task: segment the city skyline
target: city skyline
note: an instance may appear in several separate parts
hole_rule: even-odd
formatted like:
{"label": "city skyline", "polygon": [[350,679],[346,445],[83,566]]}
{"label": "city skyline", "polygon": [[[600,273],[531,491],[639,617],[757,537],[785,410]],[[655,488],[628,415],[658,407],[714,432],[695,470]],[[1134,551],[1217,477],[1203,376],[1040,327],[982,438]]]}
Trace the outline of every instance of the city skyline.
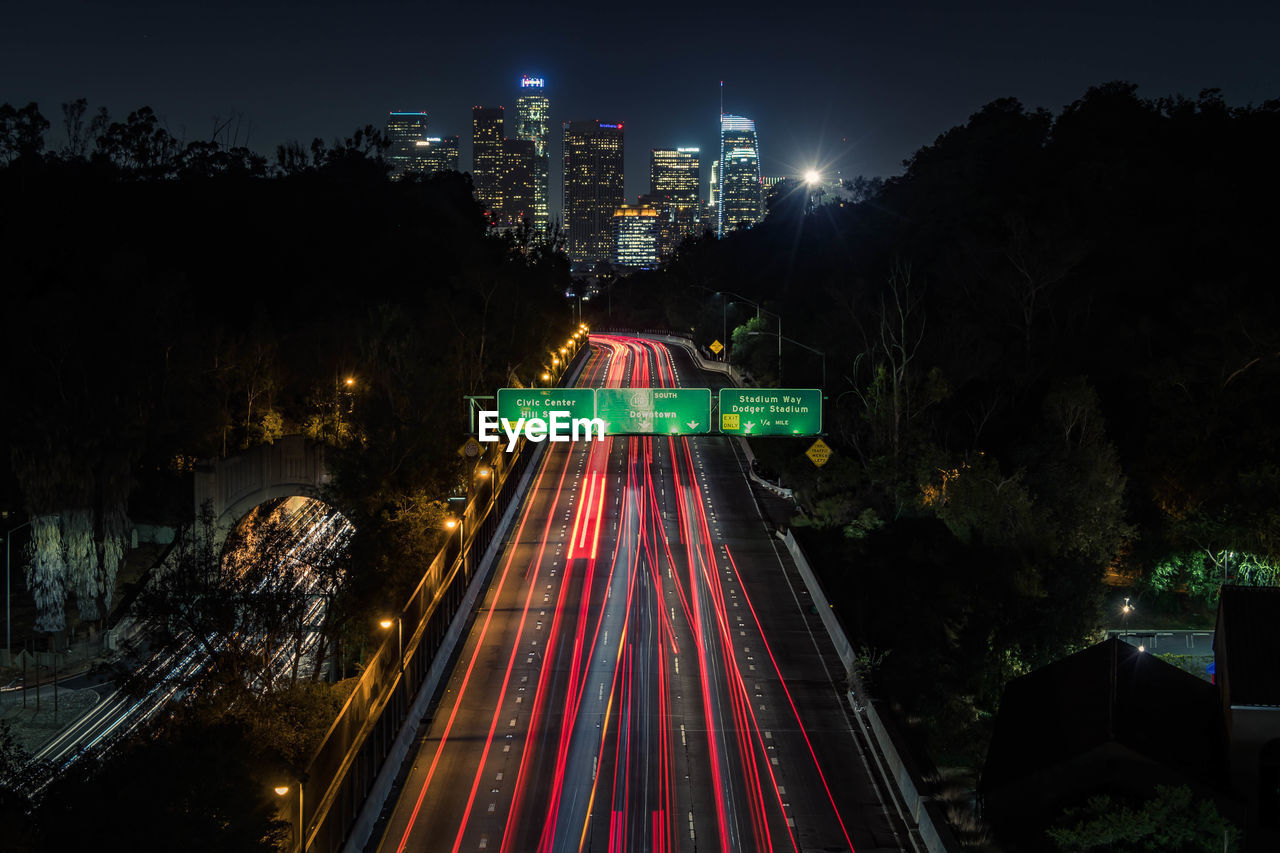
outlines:
{"label": "city skyline", "polygon": [[[1058,113],[1090,86],[1117,79],[1133,81],[1144,96],[1194,95],[1207,86],[1220,87],[1229,104],[1261,103],[1280,86],[1280,67],[1262,60],[1272,51],[1267,34],[1280,25],[1280,8],[1215,10],[1187,3],[1166,4],[1157,18],[1134,6],[1063,4],[1033,8],[952,9],[940,4],[876,8],[824,5],[793,11],[747,1],[727,20],[712,9],[689,9],[676,29],[644,9],[593,10],[570,4],[545,24],[531,24],[527,6],[499,3],[483,16],[486,55],[498,59],[475,64],[469,50],[480,19],[465,9],[416,10],[380,0],[357,7],[328,1],[300,16],[289,3],[253,8],[253,27],[244,27],[241,14],[213,15],[197,4],[143,2],[126,7],[98,4],[13,9],[0,36],[0,100],[18,104],[37,101],[47,116],[58,116],[58,104],[84,97],[119,120],[142,105],[151,106],[173,134],[186,141],[209,138],[218,121],[239,114],[239,139],[273,157],[277,144],[349,135],[355,126],[381,125],[391,110],[423,109],[431,114],[433,135],[461,137],[463,165],[471,160],[467,109],[476,104],[515,107],[521,73],[545,78],[552,93],[553,121],[618,118],[629,124],[633,151],[672,146],[718,151],[719,80],[725,80],[724,111],[756,118],[763,134],[761,167],[764,175],[800,174],[813,163],[838,165],[847,175],[889,176],[901,173],[902,161],[993,99],[1009,96]],[[633,75],[627,71],[636,51],[655,44],[686,59],[677,75]],[[648,162],[636,157],[627,164],[626,197],[633,201],[646,187]],[[557,133],[551,133],[552,157],[559,157]],[[61,138],[60,122],[54,120],[50,138]],[[571,16],[574,27],[556,25]]]}

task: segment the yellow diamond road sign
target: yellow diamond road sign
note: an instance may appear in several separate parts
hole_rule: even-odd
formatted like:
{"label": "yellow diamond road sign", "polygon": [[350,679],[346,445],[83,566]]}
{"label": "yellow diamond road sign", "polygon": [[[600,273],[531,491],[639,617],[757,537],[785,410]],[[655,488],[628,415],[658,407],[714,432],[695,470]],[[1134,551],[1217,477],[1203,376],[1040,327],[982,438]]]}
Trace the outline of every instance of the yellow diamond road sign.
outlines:
{"label": "yellow diamond road sign", "polygon": [[724,345],[717,339],[712,342],[709,346],[709,348],[714,354],[719,355],[722,350],[724,349]]}
{"label": "yellow diamond road sign", "polygon": [[473,459],[479,457],[483,451],[483,447],[477,439],[473,437],[469,437],[465,443],[458,448],[458,454],[464,458]]}
{"label": "yellow diamond road sign", "polygon": [[805,454],[813,463],[817,467],[822,467],[829,461],[833,453],[832,449],[820,438],[809,447]]}

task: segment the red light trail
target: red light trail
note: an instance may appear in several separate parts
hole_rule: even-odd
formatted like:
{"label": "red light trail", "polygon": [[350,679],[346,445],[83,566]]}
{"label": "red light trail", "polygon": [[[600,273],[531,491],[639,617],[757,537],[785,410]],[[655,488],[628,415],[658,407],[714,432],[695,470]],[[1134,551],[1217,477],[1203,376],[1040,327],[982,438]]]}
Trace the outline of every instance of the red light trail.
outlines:
{"label": "red light trail", "polygon": [[[671,851],[691,848],[742,851],[800,850],[744,674],[746,658],[736,649],[730,611],[743,596],[847,843],[848,834],[807,732],[727,544],[715,540],[692,440],[682,437],[628,437],[567,446],[549,446],[488,598],[488,610],[459,662],[464,669],[425,776],[415,790],[403,793],[408,822],[395,828],[398,851],[436,848],[444,831],[453,851],[486,847],[496,833],[499,851]],[[678,386],[673,356],[663,343],[623,336],[593,335],[585,382],[613,387]],[[501,766],[515,769],[509,804],[475,808],[485,779],[503,780]],[[458,738],[454,733],[465,703],[467,727],[486,719],[487,726]],[[425,826],[418,822],[433,789],[442,805]],[[510,718],[502,752],[494,750],[500,723]],[[477,686],[472,677],[481,661],[494,670]],[[546,513],[541,525],[532,522],[535,503]],[[489,637],[496,612],[506,621]],[[436,772],[443,761],[452,768],[445,777]],[[708,781],[695,787],[690,773]]]}

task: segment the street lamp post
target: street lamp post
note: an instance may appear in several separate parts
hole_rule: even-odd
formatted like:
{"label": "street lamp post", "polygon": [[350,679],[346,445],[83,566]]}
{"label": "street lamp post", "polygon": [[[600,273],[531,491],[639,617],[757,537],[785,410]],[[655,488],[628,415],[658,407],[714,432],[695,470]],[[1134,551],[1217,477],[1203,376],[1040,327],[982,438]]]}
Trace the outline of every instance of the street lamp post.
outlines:
{"label": "street lamp post", "polygon": [[[308,777],[305,773],[297,780],[299,806],[298,811],[298,849],[301,853],[305,853],[306,847],[304,805],[304,784]],[[286,797],[290,791],[291,786],[287,784],[282,784],[274,787],[274,792],[280,797]]]}
{"label": "street lamp post", "polygon": [[[825,353],[789,337],[785,338],[779,334],[779,346],[782,340],[784,340],[821,356],[822,387],[825,391],[826,382],[825,377]],[[754,336],[765,334],[772,334],[765,332],[750,332],[749,335]],[[779,359],[779,376],[781,380],[781,359]]]}
{"label": "street lamp post", "polygon": [[[402,616],[398,616],[393,620],[396,626],[397,632],[398,665],[401,672],[403,672],[403,653],[402,630]],[[391,618],[383,618],[379,623],[383,629],[390,629],[393,621]]]}
{"label": "street lamp post", "polygon": [[724,354],[723,359],[726,364],[731,364],[731,343],[727,331],[727,308],[730,301],[725,298],[727,294],[720,291],[713,291],[709,288],[699,285],[690,285],[693,287],[711,294],[719,298],[722,304],[722,332],[721,341],[724,348]]}
{"label": "street lamp post", "polygon": [[731,364],[731,354],[730,343],[727,333],[727,309],[728,301],[721,297],[722,305],[722,340],[725,350],[725,364]]}
{"label": "street lamp post", "polygon": [[465,497],[453,496],[447,499],[450,504],[460,501],[463,505],[456,518],[451,517],[445,521],[446,528],[451,531],[456,527],[459,533],[459,543],[460,557],[463,563],[464,576],[467,576],[467,557],[464,525],[467,499]]}
{"label": "street lamp post", "polygon": [[761,312],[773,315],[777,320],[777,329],[776,333],[778,337],[777,357],[778,369],[778,382],[780,386],[783,380],[782,363],[782,319],[781,315],[775,312],[762,308],[760,304],[741,295],[730,291],[723,291],[723,293],[733,296],[755,307],[758,319]]}
{"label": "street lamp post", "polygon": [[29,526],[33,523],[29,520],[9,530],[5,536],[6,552],[5,610],[6,632],[6,650],[11,651],[11,620],[10,599],[11,541],[12,534],[25,527]]}

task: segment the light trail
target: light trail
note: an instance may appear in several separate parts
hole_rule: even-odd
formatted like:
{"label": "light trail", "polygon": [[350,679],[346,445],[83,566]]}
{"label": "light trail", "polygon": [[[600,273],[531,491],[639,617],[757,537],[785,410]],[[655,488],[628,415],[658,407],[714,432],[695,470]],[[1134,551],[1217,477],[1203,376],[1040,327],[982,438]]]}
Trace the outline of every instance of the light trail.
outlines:
{"label": "light trail", "polygon": [[[695,449],[715,439],[629,436],[574,446],[549,446],[533,489],[547,518],[532,549],[516,557],[535,500],[528,500],[484,616],[462,656],[466,663],[426,774],[403,799],[414,804],[407,823],[394,828],[395,849],[435,849],[445,837],[455,852],[495,846],[501,853],[688,850],[749,851],[799,850],[799,838],[788,814],[766,736],[746,682],[747,657],[734,641],[745,625],[730,618],[740,596],[751,606],[736,566],[722,567],[717,549],[727,546],[712,529]],[[604,387],[677,387],[680,383],[670,349],[662,343],[620,335],[593,335],[585,382]],[[455,746],[451,736],[464,705],[488,725]],[[478,686],[472,674],[480,659],[498,654],[496,672]],[[437,768],[446,752],[466,776],[461,786],[453,770],[442,788]],[[494,759],[497,725],[508,715],[515,733]],[[439,804],[420,837],[415,827],[437,787]],[[489,622],[500,609],[509,620],[496,649]],[[754,608],[751,615],[781,682],[781,672]],[[478,800],[482,779],[495,796],[506,785],[510,797],[490,796],[486,812]],[[536,663],[525,642],[532,631],[542,652]],[[525,566],[517,582],[511,565],[518,558]],[[535,616],[532,596],[536,588],[544,596]],[[798,708],[787,691],[791,712],[802,730]],[[846,843],[850,837],[837,810],[835,818]],[[520,656],[521,686],[516,695],[514,677]],[[549,475],[560,481],[549,491],[541,483]],[[822,776],[833,810],[836,799]]]}
{"label": "light trail", "polygon": [[[209,648],[220,640],[215,636],[200,638],[184,633],[174,645],[154,651],[136,667],[148,687],[142,695],[132,695],[117,687],[33,754],[27,769],[29,789],[37,793],[85,755],[104,755],[152,720],[167,704],[195,686],[211,662]],[[288,562],[294,586],[306,586],[301,594],[308,595],[321,583],[310,568],[345,547],[354,528],[339,513],[312,499],[291,498],[277,510],[279,521],[267,530],[272,539],[266,553],[280,552],[280,564],[266,566],[252,560],[242,561],[240,573],[257,572],[259,576],[251,593],[260,592],[280,574],[279,568]],[[272,682],[293,668],[296,656],[306,656],[317,647],[320,638],[314,619],[323,612],[324,604],[317,599],[304,607],[304,624],[309,626],[295,645],[290,637],[270,646],[264,634],[246,639],[246,650],[266,658]],[[247,686],[260,691],[270,687],[255,677]],[[312,666],[323,666],[323,661],[312,661]]]}

